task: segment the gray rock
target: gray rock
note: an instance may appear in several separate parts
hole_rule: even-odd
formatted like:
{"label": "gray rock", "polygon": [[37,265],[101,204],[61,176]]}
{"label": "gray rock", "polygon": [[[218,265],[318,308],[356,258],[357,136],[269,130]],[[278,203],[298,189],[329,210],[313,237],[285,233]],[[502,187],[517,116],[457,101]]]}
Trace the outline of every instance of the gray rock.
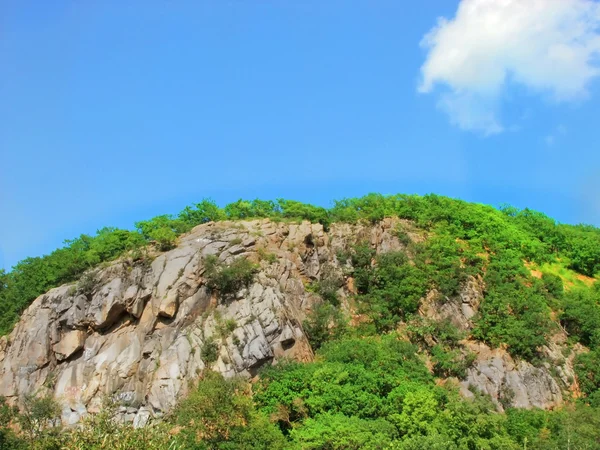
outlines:
{"label": "gray rock", "polygon": [[[398,225],[405,227],[410,238],[416,241],[421,238],[406,221],[387,219],[375,225],[333,224],[327,233],[320,224],[305,222],[299,224],[275,223],[268,220],[212,223],[201,225],[179,239],[179,247],[155,257],[150,266],[118,261],[94,273],[95,284],[89,297],[76,292],[73,285],[60,286],[37,298],[24,313],[9,338],[0,338],[0,394],[16,404],[23,396],[52,387],[56,399],[61,403],[63,423],[74,424],[87,414],[99,412],[107,395],[121,404],[121,419],[142,426],[169,410],[208,366],[226,376],[253,376],[258,368],[286,357],[309,362],[314,356],[301,325],[318,297],[304,289],[306,281],[322,277],[326,266],[342,272],[335,255],[359,240],[368,240],[378,253],[403,249],[394,232]],[[513,405],[551,407],[561,402],[561,389],[545,368],[537,368],[522,362],[516,362],[500,351],[478,347],[478,360],[463,384],[464,390],[469,384],[488,393],[501,405],[503,395],[511,389]],[[251,286],[224,301],[206,287],[203,261],[208,254],[229,262],[244,256],[261,265]],[[423,302],[422,314],[437,319],[449,319],[467,331],[482,296],[482,280],[472,278],[458,298],[442,299],[433,292]],[[209,339],[217,345],[217,362],[203,360],[203,349]],[[352,281],[347,279],[346,288],[340,290],[342,308],[349,309],[347,298],[353,291]],[[564,381],[572,376],[571,361],[561,366]],[[262,260],[265,252],[276,255],[276,261]],[[549,348],[548,353],[560,354],[560,348]],[[222,325],[234,323],[233,330]]]}

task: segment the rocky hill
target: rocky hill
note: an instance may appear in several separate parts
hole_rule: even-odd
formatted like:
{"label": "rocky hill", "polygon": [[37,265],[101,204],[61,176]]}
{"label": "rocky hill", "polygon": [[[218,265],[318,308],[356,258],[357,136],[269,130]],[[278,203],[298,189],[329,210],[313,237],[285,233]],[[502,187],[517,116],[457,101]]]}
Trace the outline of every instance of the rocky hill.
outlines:
{"label": "rocky hill", "polygon": [[[208,367],[228,377],[238,375],[252,379],[260,368],[286,358],[309,362],[315,357],[303,323],[323,298],[310,284],[324,280],[334,271],[343,282],[336,286],[339,306],[356,324],[363,320],[353,299],[357,289],[350,261],[339,257],[360,242],[367,243],[376,255],[400,251],[412,256],[407,247],[426,238],[411,220],[389,218],[368,223],[333,223],[325,229],[320,223],[291,223],[267,219],[212,222],[200,225],[180,237],[176,247],[166,252],[156,252],[137,260],[125,256],[86,273],[78,282],[62,285],[41,295],[26,309],[13,331],[0,340],[0,394],[16,404],[26,396],[51,393],[62,406],[62,419],[65,424],[77,423],[85,414],[98,411],[106,397],[118,399],[120,419],[140,425],[169,411]],[[460,346],[475,358],[460,381],[461,394],[468,397],[478,390],[490,395],[500,410],[508,406],[554,408],[577,391],[577,378],[573,369],[574,352],[563,352],[567,336],[559,325],[539,351],[544,357],[537,364],[510,355],[502,345],[495,349],[469,335],[484,296],[485,285],[482,274],[470,274],[461,284],[457,293],[447,296],[431,286],[421,299],[418,314],[436,322],[449,321],[466,335]],[[250,260],[257,268],[248,282],[225,293],[211,284],[207,264],[227,268],[239,260]]]}

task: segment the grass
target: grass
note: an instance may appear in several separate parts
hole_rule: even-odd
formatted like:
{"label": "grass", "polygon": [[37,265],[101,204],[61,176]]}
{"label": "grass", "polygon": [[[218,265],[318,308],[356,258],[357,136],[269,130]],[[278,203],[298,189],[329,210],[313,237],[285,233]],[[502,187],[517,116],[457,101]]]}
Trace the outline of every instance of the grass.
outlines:
{"label": "grass", "polygon": [[562,280],[566,290],[570,290],[580,288],[588,288],[594,284],[597,280],[597,278],[588,277],[569,269],[560,261],[557,261],[552,263],[545,263],[539,267],[530,266],[530,269],[534,270],[538,270],[543,273],[551,274],[559,276]]}

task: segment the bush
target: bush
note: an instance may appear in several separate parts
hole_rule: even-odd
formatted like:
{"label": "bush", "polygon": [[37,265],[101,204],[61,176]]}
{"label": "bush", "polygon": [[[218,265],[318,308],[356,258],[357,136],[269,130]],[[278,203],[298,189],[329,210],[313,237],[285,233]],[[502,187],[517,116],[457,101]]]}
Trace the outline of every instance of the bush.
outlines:
{"label": "bush", "polygon": [[195,203],[194,207],[187,206],[178,214],[178,219],[185,223],[190,229],[198,225],[209,222],[222,220],[226,218],[225,212],[217,206],[215,202],[209,199],[205,199],[199,203]]}
{"label": "bush", "polygon": [[432,237],[425,242],[415,247],[417,251],[416,257],[417,263],[427,279],[431,280],[433,287],[439,290],[442,295],[451,296],[458,294],[461,286],[466,279],[469,273],[463,266],[461,259],[461,255],[465,250],[452,236],[445,234],[441,234]]}
{"label": "bush", "polygon": [[329,414],[317,415],[314,419],[310,418],[305,421],[302,427],[293,429],[290,434],[291,440],[302,449],[377,449],[387,448],[398,434],[395,427],[384,419],[366,420],[355,417],[349,417],[342,414]]}
{"label": "bush", "polygon": [[399,321],[409,316],[417,311],[421,300],[427,292],[428,283],[421,270],[410,263],[406,255],[402,253],[386,253],[378,256],[374,267],[371,272],[368,291],[359,298],[364,304],[364,310],[369,316],[379,332],[393,330]]}
{"label": "bush", "polygon": [[[144,253],[139,250],[153,240],[159,249],[166,250],[174,246],[179,235],[188,231],[194,226],[209,221],[228,219],[268,218],[320,222],[327,228],[331,222],[377,221],[392,216],[410,220],[431,236],[430,243],[414,246],[421,255],[417,255],[417,262],[429,287],[435,287],[446,295],[454,295],[467,275],[481,272],[486,264],[495,265],[511,253],[518,264],[510,264],[505,273],[509,278],[519,276],[524,269],[523,260],[541,263],[556,261],[590,277],[600,270],[600,230],[594,227],[561,225],[540,213],[507,206],[498,210],[489,206],[464,202],[436,195],[390,195],[370,194],[361,198],[344,199],[336,202],[332,208],[327,209],[290,200],[280,199],[276,201],[252,200],[240,200],[220,209],[212,200],[204,200],[191,207],[187,207],[176,217],[165,215],[137,223],[137,232],[104,227],[94,236],[82,235],[75,239],[65,242],[65,246],[41,258],[28,258],[18,263],[11,272],[0,276],[0,332],[4,334],[10,330],[21,312],[37,297],[53,287],[76,280],[85,272],[100,263],[112,260],[132,250],[136,259]],[[375,255],[369,245],[354,249],[351,255],[358,292],[364,295],[377,280],[372,277],[371,259]],[[560,287],[555,279],[545,284],[544,295],[559,295]],[[379,326],[389,328],[390,323]],[[493,277],[487,276],[489,283]]]}
{"label": "bush", "polygon": [[431,354],[434,374],[439,377],[456,377],[463,380],[467,374],[467,369],[471,367],[476,356],[471,353],[464,353],[457,349],[452,349],[439,345],[435,345],[431,350]]}
{"label": "bush", "polygon": [[303,327],[313,350],[316,351],[325,343],[335,339],[339,339],[347,333],[348,329],[347,321],[341,311],[331,304],[317,304],[314,308],[307,316],[306,320],[303,323]]}
{"label": "bush", "polygon": [[173,422],[182,427],[179,439],[186,448],[196,448],[203,443],[207,448],[228,449],[282,449],[285,442],[283,436],[276,427],[270,423],[254,409],[249,385],[244,381],[236,379],[224,379],[220,374],[210,371],[206,371],[195,390],[185,399],[180,402],[173,412]]}
{"label": "bush", "polygon": [[550,296],[558,299],[562,297],[564,292],[564,287],[562,279],[557,275],[549,273],[543,273],[542,278],[543,287],[547,291]]}
{"label": "bush", "polygon": [[340,302],[338,296],[338,290],[344,286],[344,282],[343,278],[336,270],[333,266],[328,265],[324,265],[321,271],[321,275],[320,279],[312,282],[307,288],[311,291],[321,296],[324,301],[335,306],[339,306]]}
{"label": "bush", "polygon": [[407,325],[408,333],[411,341],[425,348],[430,348],[437,343],[451,348],[455,348],[459,346],[459,342],[466,337],[466,333],[460,330],[449,320],[433,320],[419,316],[415,316]]}
{"label": "bush", "polygon": [[[574,362],[574,367],[581,391],[588,396],[594,396],[594,400],[599,399],[595,395],[600,389],[600,350],[595,350],[586,353],[582,353],[577,356]],[[600,406],[600,403],[594,406]]]}
{"label": "bush", "polygon": [[219,348],[217,343],[211,338],[207,338],[203,344],[200,355],[204,362],[208,364],[214,363],[218,359],[219,355]]}
{"label": "bush", "polygon": [[184,222],[168,215],[156,216],[152,220],[137,222],[135,225],[139,232],[146,240],[155,242],[159,250],[164,251],[170,250],[175,246],[178,235],[189,230],[189,226]]}
{"label": "bush", "polygon": [[52,426],[54,422],[60,418],[60,408],[57,402],[50,395],[42,397],[38,397],[31,395],[25,397],[22,410],[16,418],[23,432],[27,437],[31,446],[37,440],[41,438],[45,430]]}
{"label": "bush", "polygon": [[249,286],[252,282],[256,273],[258,272],[258,266],[245,258],[238,258],[228,265],[219,261],[217,257],[210,255],[205,258],[204,263],[205,268],[204,277],[209,288],[218,291],[221,296],[226,297],[237,293],[241,288]]}
{"label": "bush", "polygon": [[531,360],[537,356],[538,348],[545,344],[549,335],[556,328],[550,317],[550,311],[546,301],[546,297],[539,282],[531,278],[517,252],[513,250],[498,252],[489,264],[484,279],[486,286],[485,297],[474,321],[475,325],[472,335],[476,338],[495,346],[506,344],[510,352],[515,356]]}
{"label": "bush", "polygon": [[579,290],[567,293],[564,297],[563,304],[563,310],[559,317],[561,323],[572,337],[578,340],[585,345],[595,347],[600,347],[600,295],[593,291],[586,291]]}

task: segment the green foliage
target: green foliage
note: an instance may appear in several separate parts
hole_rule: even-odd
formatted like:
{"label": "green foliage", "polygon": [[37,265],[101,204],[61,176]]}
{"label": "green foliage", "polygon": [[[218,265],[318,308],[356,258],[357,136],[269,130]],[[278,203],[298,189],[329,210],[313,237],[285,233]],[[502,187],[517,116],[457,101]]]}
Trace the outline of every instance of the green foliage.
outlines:
{"label": "green foliage", "polygon": [[216,334],[222,339],[226,339],[237,327],[237,322],[233,319],[227,319],[223,321],[219,318],[217,318],[216,330]]}
{"label": "green foliage", "polygon": [[387,331],[394,329],[399,321],[416,312],[419,306],[420,300],[426,293],[428,286],[428,282],[419,268],[410,263],[406,255],[399,252],[397,253],[386,253],[377,256],[375,265],[370,271],[368,282],[368,290],[362,288],[365,292],[361,297],[361,301],[365,303],[367,307],[365,311],[380,332]]}
{"label": "green foliage", "polygon": [[[262,371],[258,382],[252,386],[244,380],[224,378],[208,369],[186,399],[182,399],[165,421],[137,429],[116,420],[114,403],[108,403],[99,414],[88,416],[79,427],[66,429],[49,426],[57,413],[56,404],[39,398],[21,414],[0,399],[0,449],[46,450],[67,448],[77,450],[125,450],[143,448],[150,450],[217,449],[221,450],[286,449],[489,449],[506,450],[531,449],[546,450],[567,448],[583,450],[597,448],[600,441],[600,409],[581,404],[572,404],[554,411],[508,409],[506,414],[498,413],[489,398],[477,393],[472,399],[463,399],[455,388],[437,386],[423,363],[416,354],[416,347],[391,334],[380,337],[346,338],[329,342],[322,346],[313,363],[283,363]],[[22,433],[14,433],[9,426],[14,421],[24,424]],[[454,333],[448,331],[444,344],[455,342]]]}
{"label": "green foliage", "polygon": [[324,265],[321,271],[320,279],[313,281],[309,286],[308,284],[307,289],[320,295],[325,302],[335,306],[339,306],[339,300],[337,294],[338,290],[344,285],[343,277],[339,274],[333,266],[328,265]]}
{"label": "green foliage", "polygon": [[313,223],[319,223],[323,225],[325,230],[327,231],[330,223],[329,212],[324,208],[302,203],[297,201],[281,199],[277,199],[282,218],[301,220],[307,220]]}
{"label": "green foliage", "polygon": [[92,294],[97,282],[96,280],[95,273],[91,271],[87,271],[89,272],[84,273],[78,281],[75,287],[75,293],[82,294],[86,296],[90,296]]}
{"label": "green foliage", "polygon": [[448,320],[433,320],[417,316],[407,324],[407,329],[411,341],[425,348],[430,348],[436,344],[451,348],[457,347],[460,341],[465,338],[465,333],[462,332]]}
{"label": "green foliage", "polygon": [[220,261],[214,255],[210,255],[205,258],[204,263],[205,269],[204,276],[208,287],[217,291],[223,298],[234,294],[244,287],[248,287],[252,282],[258,270],[258,266],[245,258],[238,258],[227,265]]}
{"label": "green foliage", "polygon": [[387,396],[400,381],[429,381],[431,377],[424,365],[415,355],[416,348],[409,343],[401,341],[394,335],[389,335],[382,338],[346,339],[325,344],[318,353],[320,361],[309,364],[288,363],[264,370],[256,388],[255,401],[266,413],[277,414],[283,426],[287,426],[307,416],[313,417],[319,414],[336,413],[367,419],[371,419],[384,416],[390,407],[390,402]]}
{"label": "green foliage", "polygon": [[407,325],[408,334],[412,342],[418,345],[430,354],[434,375],[441,377],[457,377],[461,379],[465,378],[467,369],[471,366],[474,361],[475,355],[460,347],[460,341],[465,338],[465,333],[462,332],[448,320],[436,321],[417,316],[410,321]]}
{"label": "green foliage", "polygon": [[446,234],[439,234],[432,237],[416,248],[416,257],[417,263],[427,278],[431,280],[433,286],[439,290],[442,295],[449,296],[456,295],[459,291],[461,286],[469,275],[477,273],[477,268],[480,262],[474,255],[468,261],[471,270],[467,272],[460,257],[465,258],[465,248],[451,236]]}
{"label": "green foliage", "polygon": [[[557,446],[526,447],[531,448],[560,448],[568,428],[559,421],[573,413],[540,411],[541,420],[530,424],[527,417],[522,425],[513,417],[497,413],[495,407],[488,398],[476,394],[473,400],[465,400],[453,389],[446,389],[436,386],[421,361],[415,357],[416,348],[392,335],[380,338],[344,339],[325,344],[318,353],[316,362],[308,364],[293,363],[280,365],[264,371],[256,387],[254,399],[260,409],[271,415],[299,448],[376,448],[411,449],[431,448],[446,449],[522,449],[525,435],[532,442],[532,435],[545,436],[544,423],[552,422],[554,427],[547,437]],[[600,438],[600,432],[581,425],[571,425],[574,436],[582,437],[585,442]],[[575,412],[584,416],[597,414],[593,409],[583,410]],[[574,439],[570,445],[578,445]]]}
{"label": "green foliage", "polygon": [[0,334],[5,334],[9,332],[25,308],[36,298],[54,287],[77,280],[83,274],[101,262],[113,260],[126,252],[138,249],[144,240],[138,233],[114,228],[102,228],[95,237],[84,235],[72,240],[65,241],[65,247],[56,250],[50,254],[42,257],[28,258],[15,265],[10,273],[0,272]]}
{"label": "green foliage", "polygon": [[[111,401],[105,401],[102,410],[97,414],[90,415],[84,418],[79,428],[65,430],[60,434],[61,448],[68,448],[72,450],[93,450],[97,449],[118,450],[132,450],[142,448],[149,450],[183,450],[183,446],[177,442],[175,436],[170,431],[168,424],[153,424],[139,428],[135,428],[130,424],[124,424],[119,422],[116,417],[117,405]],[[45,449],[51,447],[47,445]]]}
{"label": "green foliage", "polygon": [[196,203],[193,207],[187,206],[178,214],[178,219],[186,224],[189,229],[204,223],[222,220],[226,218],[225,212],[217,206],[215,202],[209,199],[205,199],[199,203]]}
{"label": "green foliage", "polygon": [[484,302],[480,307],[473,336],[494,346],[506,344],[511,354],[532,360],[537,354],[538,348],[546,343],[547,339],[554,327],[550,319],[549,312],[543,296],[527,289],[506,289],[501,292],[493,291],[487,294]]}
{"label": "green foliage", "polygon": [[580,450],[597,448],[600,441],[598,430],[600,430],[600,409],[583,406],[567,406],[566,408],[551,412],[536,410],[530,410],[512,409],[507,411],[507,421],[506,428],[512,437],[522,448],[546,450],[561,449],[567,449]]}
{"label": "green foliage", "polygon": [[594,406],[600,407],[600,353],[600,348],[592,351],[577,355],[574,363],[574,367],[578,380],[581,391],[587,395],[593,398],[593,402]]}
{"label": "green foliage", "polygon": [[[562,264],[591,277],[600,269],[600,229],[582,225],[561,225],[540,213],[526,209],[522,210],[507,206],[498,209],[435,195],[391,195],[369,194],[363,197],[338,200],[328,209],[291,200],[239,200],[221,208],[211,200],[206,199],[181,211],[177,216],[163,215],[136,224],[136,232],[107,228],[99,230],[96,236],[84,235],[66,242],[64,247],[40,258],[28,258],[18,263],[8,274],[0,272],[0,333],[5,334],[10,330],[20,314],[36,297],[61,284],[75,281],[84,273],[98,264],[112,260],[128,253],[136,259],[143,256],[141,249],[153,242],[160,251],[174,247],[179,235],[202,223],[226,219],[266,218],[295,221],[304,220],[321,223],[326,229],[334,222],[376,222],[385,217],[397,217],[410,220],[429,235],[430,240],[422,245],[414,245],[417,267],[422,273],[406,273],[407,277],[419,276],[446,296],[454,295],[468,275],[482,272],[486,264],[499,265],[508,253],[517,264],[510,263],[516,274],[524,269],[523,260],[544,264]],[[402,302],[397,298],[400,291],[374,294],[374,316],[390,313],[395,317],[378,325],[380,329],[389,329],[397,319],[406,316],[416,305],[413,297],[421,286],[407,282],[403,289],[413,289]],[[386,281],[371,277],[372,249],[366,246],[354,249],[351,256],[357,288],[360,294],[366,293],[374,283],[380,291],[386,289]],[[493,332],[488,326],[480,330],[487,342],[500,341],[508,334]],[[561,288],[556,279],[546,284],[545,292],[557,298]],[[380,301],[385,297],[396,298],[388,308]],[[401,267],[395,271],[414,272],[409,267]],[[522,328],[529,326],[529,322],[518,319]],[[494,274],[489,274],[486,281],[493,283]],[[382,278],[395,275],[382,273]],[[532,354],[529,349],[520,354]],[[540,304],[534,308],[540,313]],[[412,246],[405,238],[405,244]]]}
{"label": "green foliage", "polygon": [[557,299],[562,297],[564,292],[564,285],[561,277],[557,275],[549,273],[543,273],[542,277],[543,287],[550,296]]}
{"label": "green foliage", "polygon": [[46,431],[50,427],[50,431],[55,431],[51,427],[56,420],[60,417],[60,408],[57,402],[50,396],[37,397],[33,394],[24,398],[22,411],[15,417],[16,421],[20,426],[30,446],[34,447],[37,441],[45,441],[50,437]]}
{"label": "green foliage", "polygon": [[563,225],[558,228],[564,233],[567,243],[564,250],[570,261],[569,267],[578,272],[591,277],[600,271],[600,230],[594,227],[585,225],[571,226]]}
{"label": "green foliage", "polygon": [[436,376],[443,377],[456,377],[460,379],[464,379],[467,373],[467,369],[473,364],[475,356],[476,355],[456,349],[448,348],[441,345],[436,345],[431,348],[431,355],[433,366],[433,371]]}
{"label": "green foliage", "polygon": [[312,311],[308,314],[306,319],[303,324],[304,330],[308,337],[310,343],[313,350],[318,350],[323,344],[332,340],[342,338],[348,331],[348,326],[347,321],[340,309],[330,304],[323,303],[315,305]]}
{"label": "green foliage", "polygon": [[384,419],[368,420],[336,414],[327,413],[315,416],[306,420],[302,427],[291,430],[290,435],[292,442],[302,449],[347,450],[358,449],[384,449],[390,445],[397,434],[396,428]]}
{"label": "green foliage", "polygon": [[152,220],[137,222],[135,225],[138,231],[144,239],[151,242],[155,242],[159,249],[159,250],[164,251],[171,249],[175,246],[178,235],[186,231],[188,231],[189,227],[186,223],[169,215],[156,216]]}
{"label": "green foliage", "polygon": [[369,243],[361,242],[353,246],[348,254],[339,254],[338,257],[341,263],[345,264],[350,262],[352,269],[352,274],[355,280],[355,285],[359,294],[366,294],[370,289],[373,279],[372,275],[373,265],[376,255],[375,251]]}
{"label": "green foliage", "polygon": [[591,346],[595,348],[600,348],[600,295],[598,291],[586,290],[575,290],[564,296],[560,321],[570,336],[587,346]]}
{"label": "green foliage", "polygon": [[257,250],[258,255],[260,260],[262,261],[266,261],[270,264],[274,264],[278,260],[277,255],[273,253],[267,252],[265,248],[259,247]]}
{"label": "green foliage", "polygon": [[219,348],[217,343],[211,338],[207,338],[203,344],[200,355],[204,362],[208,364],[214,363],[218,358],[218,354]]}
{"label": "green foliage", "polygon": [[481,305],[475,322],[476,326],[473,332],[473,336],[494,346],[506,344],[510,352],[517,356],[529,359],[536,357],[538,348],[545,344],[549,335],[555,329],[550,317],[550,312],[541,284],[532,278],[524,268],[517,252],[513,250],[507,250],[498,253],[494,259],[489,263],[484,279],[486,285],[485,300]]}
{"label": "green foliage", "polygon": [[182,427],[178,440],[183,443],[184,448],[237,449],[282,449],[285,441],[282,433],[254,409],[249,386],[246,382],[236,379],[227,380],[215,372],[207,371],[195,390],[185,399],[180,402],[173,413],[173,422]]}

